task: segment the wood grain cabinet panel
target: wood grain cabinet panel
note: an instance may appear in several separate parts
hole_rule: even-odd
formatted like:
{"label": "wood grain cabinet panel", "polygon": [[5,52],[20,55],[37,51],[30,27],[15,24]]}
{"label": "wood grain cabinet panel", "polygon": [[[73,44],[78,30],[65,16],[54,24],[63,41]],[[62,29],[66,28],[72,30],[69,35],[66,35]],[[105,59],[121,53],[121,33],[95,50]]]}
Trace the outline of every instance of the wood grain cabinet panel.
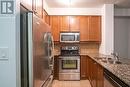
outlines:
{"label": "wood grain cabinet panel", "polygon": [[90,16],[89,19],[89,41],[101,41],[101,17],[99,16]]}
{"label": "wood grain cabinet panel", "polygon": [[87,16],[81,16],[80,19],[80,41],[88,41],[89,39],[89,17]]}
{"label": "wood grain cabinet panel", "polygon": [[54,79],[58,79],[59,77],[59,61],[58,57],[60,56],[54,56],[54,70],[53,75],[54,73]]}
{"label": "wood grain cabinet panel", "polygon": [[49,26],[50,24],[50,17],[46,11],[44,9],[43,11],[43,21],[45,21]]}
{"label": "wood grain cabinet panel", "polygon": [[98,66],[97,79],[97,87],[104,87],[104,81],[103,68],[102,66],[98,64],[97,68]]}
{"label": "wood grain cabinet panel", "polygon": [[88,78],[92,86],[93,87],[104,87],[103,83],[104,85],[104,80],[103,77],[104,79],[103,71],[103,67],[100,65],[95,61],[89,57],[87,58],[88,62]]}
{"label": "wood grain cabinet panel", "polygon": [[60,31],[62,32],[66,32],[70,31],[69,26],[69,16],[59,16],[60,18]]}
{"label": "wood grain cabinet panel", "polygon": [[79,17],[77,16],[60,16],[60,31],[63,32],[79,32]]}
{"label": "wood grain cabinet panel", "polygon": [[70,31],[73,32],[79,32],[80,30],[79,24],[80,22],[80,17],[78,16],[69,16]]}
{"label": "wood grain cabinet panel", "polygon": [[59,41],[60,30],[59,29],[59,16],[50,16],[50,24],[52,31],[51,29],[52,32],[52,36],[53,34],[54,41]]}
{"label": "wood grain cabinet panel", "polygon": [[81,63],[80,66],[81,64],[81,74],[80,72],[81,79],[87,79],[87,56],[81,56],[81,61],[80,59]]}
{"label": "wood grain cabinet panel", "polygon": [[80,41],[84,41],[82,42],[89,41],[95,41],[100,42],[101,40],[101,17],[99,16],[81,16],[80,19]]}

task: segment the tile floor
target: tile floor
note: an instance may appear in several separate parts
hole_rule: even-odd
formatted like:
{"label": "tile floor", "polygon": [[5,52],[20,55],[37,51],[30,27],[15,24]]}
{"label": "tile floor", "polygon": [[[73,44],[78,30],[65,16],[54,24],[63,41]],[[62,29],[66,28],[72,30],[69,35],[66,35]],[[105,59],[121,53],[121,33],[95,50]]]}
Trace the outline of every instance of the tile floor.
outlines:
{"label": "tile floor", "polygon": [[91,87],[90,82],[88,80],[74,81],[64,81],[54,80],[52,86],[53,87]]}

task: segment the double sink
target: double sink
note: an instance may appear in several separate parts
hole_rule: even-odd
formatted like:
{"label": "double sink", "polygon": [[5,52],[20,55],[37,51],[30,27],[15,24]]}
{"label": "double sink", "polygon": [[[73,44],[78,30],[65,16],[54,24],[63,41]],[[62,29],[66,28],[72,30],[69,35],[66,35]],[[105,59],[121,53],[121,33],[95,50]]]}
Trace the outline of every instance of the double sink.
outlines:
{"label": "double sink", "polygon": [[116,58],[104,57],[93,57],[96,59],[103,62],[103,63],[116,64],[123,64],[125,63],[119,60],[114,59]]}

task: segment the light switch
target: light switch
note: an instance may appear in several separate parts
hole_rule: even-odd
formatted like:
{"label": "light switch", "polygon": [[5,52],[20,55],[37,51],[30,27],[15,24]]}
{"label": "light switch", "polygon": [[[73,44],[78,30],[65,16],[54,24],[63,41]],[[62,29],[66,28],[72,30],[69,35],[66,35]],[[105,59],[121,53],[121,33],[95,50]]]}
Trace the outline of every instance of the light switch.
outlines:
{"label": "light switch", "polygon": [[8,60],[9,55],[9,51],[8,47],[0,47],[0,60]]}

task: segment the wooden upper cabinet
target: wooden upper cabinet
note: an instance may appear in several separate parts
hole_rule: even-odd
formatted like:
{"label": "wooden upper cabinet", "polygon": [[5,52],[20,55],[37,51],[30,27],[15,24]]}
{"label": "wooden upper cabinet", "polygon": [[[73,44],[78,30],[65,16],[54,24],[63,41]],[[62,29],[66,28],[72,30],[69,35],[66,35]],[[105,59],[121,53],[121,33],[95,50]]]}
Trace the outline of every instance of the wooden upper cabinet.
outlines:
{"label": "wooden upper cabinet", "polygon": [[43,12],[43,0],[33,0],[33,10],[35,14],[42,18]]}
{"label": "wooden upper cabinet", "polygon": [[60,31],[63,32],[70,31],[69,26],[69,16],[60,16]]}
{"label": "wooden upper cabinet", "polygon": [[85,41],[89,41],[100,42],[101,40],[101,16],[51,16],[50,20],[52,21],[50,21],[52,28],[53,34],[55,39],[53,40],[58,41],[59,41],[59,36],[60,32],[80,32],[80,41],[85,42]]}
{"label": "wooden upper cabinet", "polygon": [[50,16],[48,15],[46,15],[45,20],[45,21],[49,26],[50,24]]}
{"label": "wooden upper cabinet", "polygon": [[79,28],[80,18],[79,16],[78,16],[69,16],[69,18],[70,30],[70,31],[74,32],[72,31],[76,32],[74,31],[79,32],[80,28],[79,30],[80,26]]}
{"label": "wooden upper cabinet", "polygon": [[90,16],[89,19],[89,41],[101,41],[101,17],[99,16]]}
{"label": "wooden upper cabinet", "polygon": [[60,36],[59,27],[59,16],[50,16],[50,24],[52,33],[54,40],[55,41],[59,41],[59,34]]}
{"label": "wooden upper cabinet", "polygon": [[79,17],[77,16],[60,16],[60,31],[63,32],[79,32]]}
{"label": "wooden upper cabinet", "polygon": [[80,19],[80,41],[95,41],[100,42],[101,40],[101,17],[99,16],[81,16]]}
{"label": "wooden upper cabinet", "polygon": [[49,26],[50,24],[50,17],[46,11],[44,9],[43,12],[43,19]]}
{"label": "wooden upper cabinet", "polygon": [[89,17],[87,16],[81,16],[80,19],[80,41],[88,41],[89,39]]}

